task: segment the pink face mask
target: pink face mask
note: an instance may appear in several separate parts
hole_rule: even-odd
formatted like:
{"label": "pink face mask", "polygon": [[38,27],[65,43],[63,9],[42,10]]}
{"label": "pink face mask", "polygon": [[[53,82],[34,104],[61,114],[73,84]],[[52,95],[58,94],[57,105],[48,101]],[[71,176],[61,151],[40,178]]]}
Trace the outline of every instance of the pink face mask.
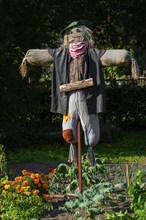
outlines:
{"label": "pink face mask", "polygon": [[69,52],[71,56],[73,59],[85,53],[88,47],[88,43],[86,42],[72,42],[74,43],[70,43],[69,46]]}

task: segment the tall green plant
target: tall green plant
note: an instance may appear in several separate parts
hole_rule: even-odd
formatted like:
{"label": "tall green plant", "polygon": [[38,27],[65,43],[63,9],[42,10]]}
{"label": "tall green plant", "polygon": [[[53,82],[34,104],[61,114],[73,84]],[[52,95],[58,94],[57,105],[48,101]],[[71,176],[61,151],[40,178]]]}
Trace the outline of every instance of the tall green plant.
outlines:
{"label": "tall green plant", "polygon": [[136,176],[135,181],[132,182],[127,191],[127,196],[129,196],[131,200],[131,206],[130,204],[131,214],[126,211],[123,213],[121,212],[117,213],[113,212],[109,213],[106,213],[106,220],[144,220],[146,219],[146,186],[145,179],[146,181],[146,176],[142,170],[138,170],[136,174]]}
{"label": "tall green plant", "polygon": [[128,194],[130,195],[132,199],[131,208],[134,213],[134,217],[138,219],[139,216],[139,220],[144,220],[144,217],[146,217],[146,174],[142,171],[144,170],[138,170],[136,174],[136,178],[130,186],[128,190]]}

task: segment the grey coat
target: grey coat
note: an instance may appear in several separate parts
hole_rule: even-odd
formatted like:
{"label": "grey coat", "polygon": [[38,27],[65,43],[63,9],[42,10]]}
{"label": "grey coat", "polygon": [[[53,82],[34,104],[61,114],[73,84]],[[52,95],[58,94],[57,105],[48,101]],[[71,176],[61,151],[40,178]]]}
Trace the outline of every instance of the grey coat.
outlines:
{"label": "grey coat", "polygon": [[[85,58],[86,66],[84,74],[84,79],[93,78],[93,84],[95,84],[91,87],[85,88],[85,92],[87,104],[89,114],[93,114],[103,112],[105,112],[106,108],[105,103],[105,90],[103,72],[102,74],[100,59],[105,52],[104,50],[99,50],[95,48],[88,48],[88,51]],[[68,92],[64,93],[60,93],[59,88],[59,86],[64,84],[69,83],[69,66],[72,58],[69,54],[68,48],[59,47],[61,48],[53,49],[48,49],[49,54],[54,58],[53,74],[52,78],[51,95],[51,112],[58,113],[65,115],[67,114],[68,108]]]}

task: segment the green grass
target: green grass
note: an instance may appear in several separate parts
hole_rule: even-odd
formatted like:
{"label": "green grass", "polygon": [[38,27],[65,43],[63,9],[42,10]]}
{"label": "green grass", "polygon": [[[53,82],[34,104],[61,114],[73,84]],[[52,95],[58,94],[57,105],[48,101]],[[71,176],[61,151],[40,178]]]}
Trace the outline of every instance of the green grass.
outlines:
{"label": "green grass", "polygon": [[116,162],[120,163],[125,162],[146,162],[146,134],[144,130],[140,131],[134,130],[136,131],[123,131],[118,134],[118,136],[113,139],[112,139],[110,143],[107,143],[103,142],[99,144],[95,150],[97,156],[100,157],[105,158],[106,160],[106,162]]}
{"label": "green grass", "polygon": [[[127,162],[127,161],[131,163],[134,162],[146,162],[146,135],[144,130],[132,130],[128,131],[118,131],[118,132],[114,137],[107,141],[102,138],[98,145],[94,147],[95,155],[96,157],[105,159],[106,163],[120,163]],[[14,147],[10,150],[7,151],[7,158],[8,162],[17,163],[27,163],[31,162],[48,163],[55,162],[53,161],[60,162],[66,162],[68,157],[69,149],[69,144],[68,144],[64,142],[64,144],[54,143],[53,141],[53,144],[49,143],[50,144],[39,144],[30,146],[26,148],[24,148],[14,149]],[[87,150],[83,143],[82,146],[82,154],[85,154]]]}
{"label": "green grass", "polygon": [[7,155],[7,159],[9,162],[16,163],[35,162],[46,163],[55,162],[65,162],[67,158],[68,154],[69,147],[66,145],[61,145],[57,143],[53,144],[42,144],[29,146],[28,148],[23,148],[16,150],[8,150]]}

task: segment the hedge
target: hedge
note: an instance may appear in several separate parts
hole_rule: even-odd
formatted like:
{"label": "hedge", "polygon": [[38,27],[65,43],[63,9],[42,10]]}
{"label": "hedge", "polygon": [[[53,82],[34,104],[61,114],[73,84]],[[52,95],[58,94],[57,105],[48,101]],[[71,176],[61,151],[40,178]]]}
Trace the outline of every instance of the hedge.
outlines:
{"label": "hedge", "polygon": [[106,117],[106,121],[107,121],[111,123],[117,124],[121,126],[125,125],[134,126],[145,126],[146,124],[146,86],[140,87],[142,86],[138,86],[134,85],[136,86],[123,86],[119,87],[107,88],[106,92],[107,94],[106,102],[107,106]]}
{"label": "hedge", "polygon": [[[50,111],[50,92],[47,88],[31,86],[24,95],[24,97],[20,104],[15,100],[11,103],[15,105],[14,111],[12,105],[8,114],[5,110],[5,116],[1,114],[1,124],[0,139],[0,143],[10,145],[16,144],[21,147],[23,145],[28,145],[33,142],[43,141],[47,140],[47,143],[50,139],[52,140],[51,134],[61,131],[62,116],[57,114],[52,114]],[[142,86],[144,87],[133,85],[135,86],[129,85],[131,86],[111,87],[106,88],[106,113],[100,115],[101,120],[100,120],[103,125],[108,124],[113,125],[117,125],[121,127],[130,126],[146,126],[146,86]]]}

